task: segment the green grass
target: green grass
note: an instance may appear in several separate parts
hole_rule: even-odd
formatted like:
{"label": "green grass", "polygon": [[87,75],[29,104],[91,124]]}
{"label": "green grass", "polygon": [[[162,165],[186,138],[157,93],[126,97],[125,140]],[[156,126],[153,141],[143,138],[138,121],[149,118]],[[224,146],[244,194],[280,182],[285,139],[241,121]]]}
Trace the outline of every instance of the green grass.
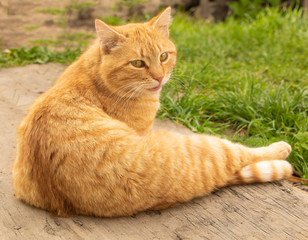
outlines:
{"label": "green grass", "polygon": [[53,50],[47,48],[47,47],[36,46],[29,48],[24,47],[19,49],[12,49],[4,51],[0,53],[0,68],[15,66],[21,66],[34,63],[41,64],[52,62],[66,63],[70,63],[76,59],[80,54],[81,52],[79,48],[75,49],[66,49],[60,52]]}
{"label": "green grass", "polygon": [[[284,140],[292,145],[293,151],[289,159],[304,178],[308,178],[308,46],[308,23],[300,11],[265,9],[253,19],[246,19],[240,20],[230,17],[226,22],[216,24],[190,18],[185,15],[179,14],[175,16],[171,29],[171,37],[178,47],[178,62],[170,82],[166,85],[162,95],[162,105],[158,115],[159,118],[167,118],[183,124],[196,132],[203,133],[217,134],[242,143],[249,146],[258,146],[270,144],[275,141]],[[53,51],[45,47],[14,49],[9,53],[0,53],[0,67],[5,67],[30,63],[44,63],[52,61],[65,62],[72,62],[80,53],[79,48],[62,52]],[[120,23],[118,19],[109,19],[110,22]],[[65,41],[70,41],[68,36]]]}
{"label": "green grass", "polygon": [[63,27],[67,26],[68,22],[66,18],[61,18],[57,20],[56,19],[55,24],[61,27]]}
{"label": "green grass", "polygon": [[32,26],[27,26],[26,25],[25,30],[32,31],[37,29],[41,26],[37,25],[30,25]]}
{"label": "green grass", "polygon": [[95,38],[95,35],[93,34],[86,33],[82,32],[68,33],[69,32],[58,35],[56,39],[38,39],[30,40],[29,43],[36,45],[38,45],[48,47],[60,48],[65,47],[69,49],[81,48],[82,49],[86,48],[91,40]]}
{"label": "green grass", "polygon": [[59,37],[59,38],[64,40],[80,42],[81,41],[85,41],[93,39],[95,35],[93,34],[86,33],[82,32],[77,32],[73,33],[69,33],[61,34]]}
{"label": "green grass", "polygon": [[101,19],[108,24],[115,26],[120,25],[126,24],[125,23],[125,22],[122,18],[114,16],[110,16],[106,17],[100,17],[100,19]]}
{"label": "green grass", "polygon": [[285,140],[292,145],[293,151],[289,159],[304,178],[308,178],[308,49],[308,26],[307,19],[303,19],[301,11],[280,11],[276,9],[266,9],[254,19],[240,20],[230,18],[224,23],[206,23],[200,20],[191,19],[181,15],[176,16],[172,25],[171,36],[178,48],[178,62],[172,80],[163,93],[161,109],[159,113],[160,118],[169,118],[186,126],[196,132],[217,134],[222,135],[229,133],[228,138],[252,146],[265,145],[280,140]]}
{"label": "green grass", "polygon": [[65,9],[48,8],[47,8],[45,9],[38,9],[35,11],[42,13],[48,13],[52,15],[57,15],[62,16],[66,14],[67,12],[67,10]]}
{"label": "green grass", "polygon": [[66,8],[71,9],[73,9],[77,11],[81,11],[83,9],[96,6],[98,4],[95,2],[86,2],[78,3],[76,0],[66,6]]}
{"label": "green grass", "polygon": [[33,40],[29,40],[29,44],[30,43],[34,45],[46,46],[57,47],[63,47],[61,46],[65,43],[61,40],[56,39],[58,40],[47,39],[35,39]]}
{"label": "green grass", "polygon": [[42,13],[47,13],[53,15],[59,16],[59,17],[55,22],[55,24],[61,27],[65,27],[67,24],[67,19],[66,17],[68,13],[68,9],[49,8],[48,8],[44,9],[38,9],[35,11]]}
{"label": "green grass", "polygon": [[111,7],[111,10],[116,11],[118,11],[121,6],[121,8],[124,7],[128,9],[131,9],[135,6],[139,4],[142,4],[147,2],[149,0],[118,0],[115,5]]}

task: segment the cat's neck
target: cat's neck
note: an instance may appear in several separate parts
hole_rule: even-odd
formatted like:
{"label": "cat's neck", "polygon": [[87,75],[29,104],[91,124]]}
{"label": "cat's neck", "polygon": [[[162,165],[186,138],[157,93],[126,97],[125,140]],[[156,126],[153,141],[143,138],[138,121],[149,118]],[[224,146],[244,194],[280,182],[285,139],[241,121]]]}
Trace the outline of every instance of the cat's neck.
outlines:
{"label": "cat's neck", "polygon": [[[72,84],[77,90],[77,94],[81,95],[90,100],[90,102],[100,108],[111,117],[126,123],[129,126],[135,130],[138,134],[143,135],[151,131],[159,105],[159,93],[155,94],[151,93],[135,98],[128,98],[126,97],[122,98],[109,90],[103,83],[104,79],[100,79],[99,69],[100,55],[99,49],[94,46],[88,50],[80,59],[71,66],[68,69],[63,75],[62,79],[70,79],[68,82],[71,88]],[[73,76],[78,76],[79,81]]]}
{"label": "cat's neck", "polygon": [[129,126],[136,130],[137,133],[143,135],[152,130],[152,126],[159,106],[159,95],[148,95],[140,97],[134,98],[122,98],[111,93],[105,89],[105,91],[101,91],[100,97],[100,101],[103,109],[108,115],[125,123]]}

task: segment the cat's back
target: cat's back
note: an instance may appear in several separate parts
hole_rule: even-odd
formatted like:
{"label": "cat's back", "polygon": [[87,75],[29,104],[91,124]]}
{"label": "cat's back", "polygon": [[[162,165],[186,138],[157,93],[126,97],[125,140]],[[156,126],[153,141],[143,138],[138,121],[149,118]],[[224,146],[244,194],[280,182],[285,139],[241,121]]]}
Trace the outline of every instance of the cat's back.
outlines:
{"label": "cat's back", "polygon": [[[86,97],[76,87],[72,86],[65,79],[62,81],[58,81],[58,83],[37,99],[30,108],[27,114],[18,127],[17,140],[18,147],[40,146],[39,152],[48,151],[52,151],[53,148],[64,148],[67,143],[66,152],[70,149],[74,150],[74,142],[80,146],[80,141],[92,141],[96,139],[102,141],[109,137],[102,132],[115,128],[124,128],[129,131],[124,123],[118,121],[112,118],[101,109],[97,100],[96,102],[94,96]],[[86,87],[81,86],[80,88],[86,89]],[[27,144],[20,144],[23,142],[27,142]]]}
{"label": "cat's back", "polygon": [[[94,155],[100,156],[104,155],[105,148],[102,146],[112,143],[112,141],[121,135],[121,128],[126,134],[129,129],[122,123],[111,118],[101,109],[90,100],[83,97],[73,90],[60,84],[57,84],[37,99],[30,108],[27,114],[20,124],[17,133],[17,147],[16,158],[13,167],[13,180],[16,197],[24,200],[40,208],[49,209],[50,205],[51,194],[58,194],[50,190],[55,188],[54,184],[61,185],[61,177],[65,176],[69,177],[73,176],[77,176],[87,171],[95,169],[96,158],[90,157]],[[70,172],[61,172],[61,169],[68,169],[68,167],[72,168]],[[101,146],[100,150],[95,149],[97,145]]]}
{"label": "cat's back", "polygon": [[94,119],[101,120],[107,117],[106,114],[94,105],[91,104],[80,96],[72,91],[61,88],[56,85],[42,95],[33,103],[24,119],[22,121],[18,129],[18,137],[24,138],[27,137],[27,133],[32,134],[49,134],[61,136],[64,132],[74,131],[74,126],[82,124]]}

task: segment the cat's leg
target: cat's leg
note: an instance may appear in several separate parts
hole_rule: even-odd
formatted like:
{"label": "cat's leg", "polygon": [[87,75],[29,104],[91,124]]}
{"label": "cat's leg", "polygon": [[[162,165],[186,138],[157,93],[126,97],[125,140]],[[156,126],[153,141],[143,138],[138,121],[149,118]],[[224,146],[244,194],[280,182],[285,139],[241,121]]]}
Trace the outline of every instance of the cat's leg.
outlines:
{"label": "cat's leg", "polygon": [[[121,204],[116,203],[117,208],[109,208],[103,210],[105,216],[105,211],[112,209],[107,215],[127,215],[148,209],[163,209],[179,203],[188,201],[193,198],[207,194],[220,187],[225,186],[231,181],[238,172],[246,166],[265,160],[276,159],[285,159],[289,154],[291,150],[290,146],[286,143],[282,142],[275,143],[267,147],[255,148],[249,148],[240,144],[233,143],[227,140],[212,136],[198,135],[188,136],[166,131],[156,131],[152,135],[145,137],[135,137],[131,135],[118,143],[109,149],[110,154],[117,157],[116,164],[112,169],[117,169],[117,174],[121,177],[116,185],[122,186],[118,192],[119,196],[111,195],[117,199],[127,199]],[[119,145],[126,146],[125,151],[118,149]],[[112,205],[112,199],[108,200]],[[104,157],[108,157],[107,153]]]}
{"label": "cat's leg", "polygon": [[[279,180],[290,177],[293,172],[293,167],[288,161],[284,161],[289,155],[291,151],[291,146],[284,142],[276,142],[267,147],[264,147],[252,149],[255,153],[256,160],[261,160],[245,166],[237,172],[227,184],[228,185],[259,182],[266,182]],[[280,160],[274,160],[278,158]]]}
{"label": "cat's leg", "polygon": [[[261,183],[275,181],[287,178],[291,176],[293,172],[293,167],[288,161],[284,160],[269,160],[267,161],[262,161],[250,164],[244,167],[240,171],[236,172],[232,179],[227,182],[226,186],[241,184],[256,183]],[[151,210],[162,210],[167,208],[172,207],[177,204],[164,203],[158,205],[151,208]]]}
{"label": "cat's leg", "polygon": [[288,157],[292,150],[291,146],[288,143],[281,141],[272,144],[266,147],[252,148],[251,147],[251,152],[252,152],[255,159],[253,162],[263,161],[268,160],[284,160]]}
{"label": "cat's leg", "polygon": [[[163,130],[157,131],[145,136],[138,135],[124,125],[118,124],[108,125],[109,129],[105,131],[107,124],[103,124],[102,130],[104,134],[98,135],[102,139],[96,139],[96,144],[105,142],[105,136],[109,136],[107,145],[95,146],[96,153],[89,156],[84,174],[80,174],[80,169],[72,168],[69,161],[57,169],[57,179],[61,182],[59,191],[65,193],[69,201],[73,202],[77,214],[93,215],[110,217],[131,215],[135,213],[149,209],[163,209],[178,203],[189,201],[193,198],[205,195],[220,187],[227,185],[237,173],[246,166],[262,161],[272,159],[285,159],[291,150],[288,144],[282,142],[273,144],[267,147],[257,148],[250,148],[214,136],[196,135],[189,136]],[[74,155],[69,158],[78,160],[79,155]],[[83,148],[92,147],[92,145],[84,145]],[[96,131],[100,130],[98,125]],[[86,150],[93,153],[93,150]]]}
{"label": "cat's leg", "polygon": [[227,183],[227,185],[244,184],[248,183],[265,182],[275,181],[287,178],[291,176],[293,172],[293,168],[291,164],[287,161],[283,160],[270,160],[266,161],[263,161],[251,164],[244,167],[242,169],[235,173],[234,177]]}
{"label": "cat's leg", "polygon": [[[224,139],[220,139],[215,137],[197,135],[191,138],[190,143],[195,144],[195,154],[197,155],[201,153],[198,150],[200,139],[202,143],[208,142],[206,143],[210,145],[210,150],[203,152],[208,154],[208,156],[203,155],[205,161],[201,164],[201,169],[196,170],[195,175],[199,174],[197,170],[205,171],[202,167],[206,166],[213,169],[209,171],[207,176],[205,175],[203,181],[206,181],[207,191],[209,192],[223,186],[242,183],[257,182],[262,182],[278,180],[291,176],[293,170],[291,164],[284,160],[288,157],[291,151],[291,146],[284,142],[276,142],[266,147],[252,148],[247,147],[240,144],[236,144]],[[171,206],[176,205],[176,203],[165,202],[157,205],[150,209],[157,210],[164,209]],[[210,184],[214,177],[215,184]],[[195,156],[190,157],[194,160]],[[185,146],[188,147],[188,141]],[[230,179],[226,181],[229,175]],[[212,162],[216,160],[216,164]],[[210,162],[211,162],[215,165],[213,166]]]}

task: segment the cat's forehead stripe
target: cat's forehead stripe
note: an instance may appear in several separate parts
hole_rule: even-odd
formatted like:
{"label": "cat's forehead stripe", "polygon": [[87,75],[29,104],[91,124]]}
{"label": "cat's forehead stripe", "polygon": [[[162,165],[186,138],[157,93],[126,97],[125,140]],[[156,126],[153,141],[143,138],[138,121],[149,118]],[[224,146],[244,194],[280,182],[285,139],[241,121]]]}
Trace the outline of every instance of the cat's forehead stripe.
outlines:
{"label": "cat's forehead stripe", "polygon": [[160,47],[159,49],[157,42],[150,36],[152,35],[148,35],[146,34],[142,37],[144,38],[141,47],[146,49],[145,50],[145,51],[152,54],[160,51]]}
{"label": "cat's forehead stripe", "polygon": [[144,53],[144,49],[142,47],[140,50],[140,55],[142,58],[145,57]]}
{"label": "cat's forehead stripe", "polygon": [[142,25],[138,27],[135,27],[135,29],[123,29],[124,31],[123,35],[132,40],[135,44],[136,48],[136,50],[141,57],[144,57],[148,55],[152,55],[154,54],[161,53],[163,48],[158,40],[158,38],[157,33],[153,33],[153,29],[150,29]]}

